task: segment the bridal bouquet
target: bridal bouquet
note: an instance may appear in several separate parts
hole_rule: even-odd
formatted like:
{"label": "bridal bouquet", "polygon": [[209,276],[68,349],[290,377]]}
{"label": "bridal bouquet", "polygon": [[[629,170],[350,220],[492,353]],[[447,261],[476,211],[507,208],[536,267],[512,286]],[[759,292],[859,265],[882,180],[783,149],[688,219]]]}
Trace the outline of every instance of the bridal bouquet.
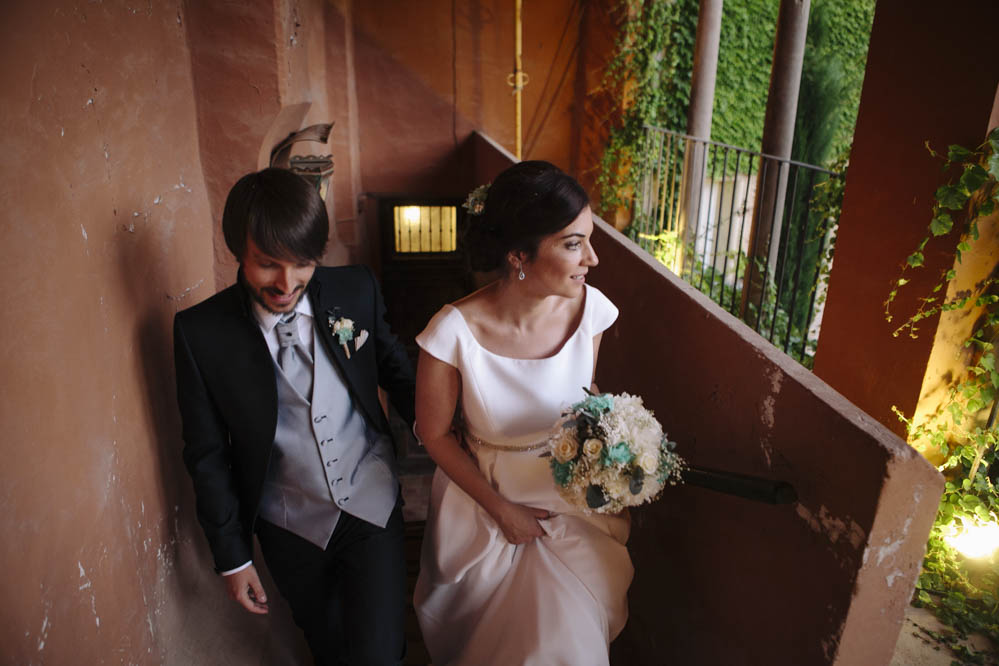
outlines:
{"label": "bridal bouquet", "polygon": [[674,485],[680,481],[684,462],[674,451],[675,443],[667,441],[660,424],[639,397],[626,394],[591,394],[567,410],[548,441],[551,457],[550,466],[559,493],[569,503],[587,512],[615,513],[628,506],[633,506],[654,500],[666,484]]}

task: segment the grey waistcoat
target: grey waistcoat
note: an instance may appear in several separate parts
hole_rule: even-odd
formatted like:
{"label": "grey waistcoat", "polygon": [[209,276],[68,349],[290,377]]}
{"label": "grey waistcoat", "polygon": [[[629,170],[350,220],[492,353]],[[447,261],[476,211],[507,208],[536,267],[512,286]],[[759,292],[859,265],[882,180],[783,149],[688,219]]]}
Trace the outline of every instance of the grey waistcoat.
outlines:
{"label": "grey waistcoat", "polygon": [[355,407],[340,374],[331,362],[322,341],[314,331],[314,375],[312,404],[295,390],[275,361],[274,365],[278,390],[278,417],[273,448],[259,508],[260,517],[301,537],[322,548],[326,547],[342,510],[373,524],[384,527],[396,503],[398,490],[391,439],[375,431]]}

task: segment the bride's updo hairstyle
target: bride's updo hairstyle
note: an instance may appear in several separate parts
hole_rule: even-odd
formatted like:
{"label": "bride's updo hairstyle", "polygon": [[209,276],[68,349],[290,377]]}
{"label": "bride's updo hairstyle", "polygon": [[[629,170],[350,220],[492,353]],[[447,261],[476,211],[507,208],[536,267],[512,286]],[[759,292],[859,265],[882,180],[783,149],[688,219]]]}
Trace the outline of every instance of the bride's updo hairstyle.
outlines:
{"label": "bride's updo hairstyle", "polygon": [[577,181],[554,165],[545,161],[524,161],[512,166],[501,173],[488,188],[482,213],[470,215],[465,240],[465,247],[472,270],[480,271],[506,270],[505,258],[509,252],[523,252],[529,262],[535,258],[541,239],[568,226],[589,203],[587,194]]}

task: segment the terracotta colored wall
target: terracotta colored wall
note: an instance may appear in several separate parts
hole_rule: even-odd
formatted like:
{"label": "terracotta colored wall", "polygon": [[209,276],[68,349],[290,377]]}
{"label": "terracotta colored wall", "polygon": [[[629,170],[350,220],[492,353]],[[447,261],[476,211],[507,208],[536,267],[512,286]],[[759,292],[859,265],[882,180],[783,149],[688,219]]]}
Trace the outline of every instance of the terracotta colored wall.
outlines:
{"label": "terracotta colored wall", "polygon": [[[271,0],[245,3],[174,1],[133,7],[120,0],[92,3],[46,0],[4,5],[0,18],[7,27],[0,108],[6,138],[2,169],[5,310],[3,368],[6,465],[2,477],[4,542],[0,564],[6,604],[0,614],[0,645],[10,663],[291,663],[301,658],[301,646],[280,602],[266,620],[243,613],[223,595],[194,516],[190,483],[181,465],[179,429],[174,397],[170,328],[173,314],[231,282],[235,268],[217,229],[225,196],[237,176],[265,165],[270,147],[293,129],[315,122],[335,121],[330,148],[337,162],[331,210],[335,230],[328,263],[372,259],[372,235],[359,208],[365,191],[465,192],[476,183],[474,143],[460,143],[480,124],[512,143],[509,92],[503,82],[511,60],[512,18],[506,3],[456,3],[459,73],[456,124],[452,127],[450,3],[391,3],[307,0]],[[534,78],[525,95],[528,154],[567,163],[575,21],[569,0],[528,8],[525,31],[525,68]],[[545,73],[554,61],[553,78],[544,95]]]}
{"label": "terracotta colored wall", "polygon": [[915,407],[934,336],[936,318],[922,322],[919,339],[891,338],[891,330],[916,309],[913,294],[926,293],[947,266],[945,254],[927,252],[927,268],[906,274],[912,281],[899,295],[894,323],[886,323],[882,304],[903,263],[926,232],[931,213],[932,194],[941,183],[940,163],[930,157],[923,146],[927,139],[936,150],[946,150],[947,144],[978,145],[985,136],[999,78],[999,61],[989,40],[968,39],[982,26],[999,24],[999,5],[989,0],[973,0],[949,7],[930,0],[908,2],[885,0],[877,4],[829,291],[814,372],[885,425],[901,434],[903,428],[891,411],[892,404],[911,415]]}
{"label": "terracotta colored wall", "polygon": [[826,385],[600,221],[593,239],[601,264],[591,272],[592,281],[620,307],[619,321],[603,336],[597,380],[602,390],[642,395],[691,464],[790,482],[798,490],[798,503],[774,506],[685,486],[667,490],[659,503],[634,512],[630,549],[637,571],[630,593],[631,620],[613,648],[615,664],[881,664],[889,661],[916,578],[943,483],[939,474],[906,444]]}
{"label": "terracotta colored wall", "polygon": [[4,294],[2,420],[4,429],[2,584],[5,602],[0,613],[0,637],[5,663],[96,663],[112,654],[123,662],[141,663],[160,655],[163,627],[178,625],[182,615],[170,602],[183,596],[176,566],[191,531],[178,529],[179,505],[187,505],[178,463],[168,322],[176,309],[212,291],[207,200],[199,160],[185,31],[177,2],[131,10],[123,3],[85,4],[42,2],[5,4],[0,21],[8,28],[2,47],[2,118],[5,151],[0,164],[0,198],[3,202]]}
{"label": "terracotta colored wall", "polygon": [[[473,129],[482,130],[511,152],[515,145],[513,96],[505,78],[512,69],[514,41],[513,3],[505,0],[469,0],[404,3],[379,0],[353,4],[356,39],[357,88],[361,117],[360,140],[363,151],[362,176],[366,192],[425,192],[431,194],[465,194],[468,188],[465,166],[450,159]],[[576,52],[580,10],[571,0],[556,0],[542,3],[525,3],[523,26],[523,68],[532,77],[523,94],[524,157],[543,159],[569,165]]]}
{"label": "terracotta colored wall", "polygon": [[214,293],[213,198],[203,170],[199,130],[186,7],[179,2],[5,3],[0,20],[8,29],[2,47],[0,114],[5,137],[0,169],[4,263],[3,383],[4,466],[0,482],[4,538],[0,547],[0,583],[5,593],[0,628],[4,664],[178,663],[290,663],[297,648],[281,608],[268,621],[250,617],[225,598],[194,519],[190,483],[182,469],[171,351],[171,322],[174,311]]}

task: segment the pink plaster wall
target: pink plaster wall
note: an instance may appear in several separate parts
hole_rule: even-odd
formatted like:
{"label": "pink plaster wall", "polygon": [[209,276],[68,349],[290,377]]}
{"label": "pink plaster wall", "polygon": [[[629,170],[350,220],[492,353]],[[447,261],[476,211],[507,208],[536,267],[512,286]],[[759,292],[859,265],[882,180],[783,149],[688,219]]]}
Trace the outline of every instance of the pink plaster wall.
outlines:
{"label": "pink plaster wall", "polygon": [[176,1],[132,8],[123,2],[77,3],[5,3],[0,21],[9,28],[3,41],[0,110],[5,137],[0,169],[0,198],[3,202],[4,294],[2,421],[5,427],[0,566],[5,603],[0,611],[0,639],[5,663],[100,663],[102,659],[136,663],[155,661],[163,653],[162,632],[182,621],[174,603],[194,581],[177,575],[181,557],[196,556],[189,529],[180,526],[190,506],[178,459],[169,328],[173,311],[213,291],[209,209],[199,158],[183,9]]}
{"label": "pink plaster wall", "polygon": [[[464,142],[475,126],[486,126],[512,144],[512,108],[505,82],[512,46],[512,11],[505,3],[457,2],[458,98],[453,107],[449,34],[451,2],[404,3],[303,0],[264,0],[249,3],[176,1],[152,3],[43,1],[2,5],[0,21],[11,28],[4,40],[0,113],[6,136],[0,166],[5,297],[3,418],[7,459],[0,487],[5,534],[0,560],[6,602],[0,612],[0,643],[5,663],[293,663],[302,659],[302,647],[280,601],[269,618],[250,617],[225,598],[194,518],[190,483],[180,463],[180,438],[174,395],[170,329],[173,314],[231,282],[236,268],[217,231],[225,196],[236,177],[265,165],[270,147],[291,130],[315,122],[336,122],[328,150],[336,160],[331,216],[335,225],[328,263],[373,259],[372,233],[359,206],[368,191],[464,192],[476,183],[474,147]],[[570,89],[553,81],[543,95],[546,68],[571,81],[574,20],[566,0],[528,9],[524,67],[535,77],[525,96],[529,154],[564,162],[568,153]]]}
{"label": "pink plaster wall", "polygon": [[[181,465],[170,334],[173,312],[214,293],[213,199],[201,158],[215,127],[201,127],[195,93],[199,78],[192,68],[187,7],[182,3],[79,2],[5,3],[0,21],[9,28],[2,45],[0,116],[6,134],[0,166],[0,200],[3,204],[2,242],[7,254],[0,275],[5,286],[2,365],[5,394],[1,405],[6,463],[0,481],[4,538],[0,547],[0,586],[5,590],[0,625],[3,664],[177,663],[248,664],[295,660],[297,646],[280,603],[269,621],[252,618],[226,599],[194,519],[190,483]],[[230,108],[234,122],[250,122]]]}

